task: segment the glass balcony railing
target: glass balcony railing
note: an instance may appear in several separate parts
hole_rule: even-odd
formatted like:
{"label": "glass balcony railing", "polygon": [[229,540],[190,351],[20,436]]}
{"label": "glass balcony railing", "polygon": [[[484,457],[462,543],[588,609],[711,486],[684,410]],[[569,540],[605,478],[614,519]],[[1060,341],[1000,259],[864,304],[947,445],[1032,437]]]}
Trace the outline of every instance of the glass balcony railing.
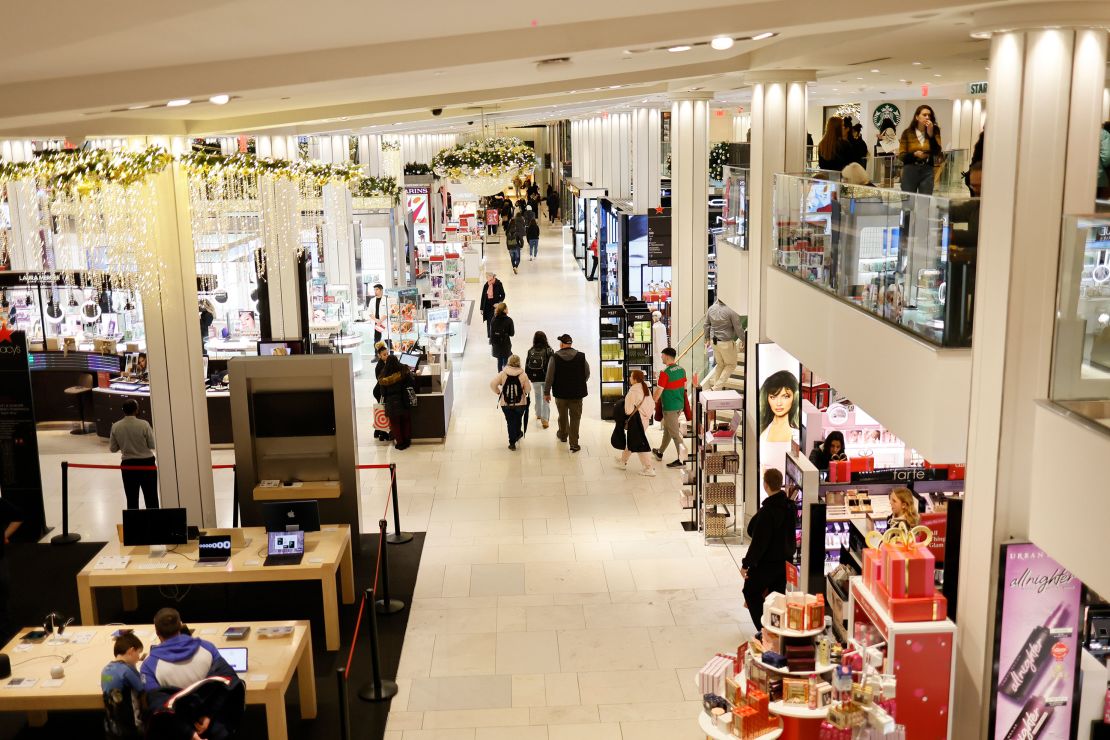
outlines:
{"label": "glass balcony railing", "polygon": [[970,347],[979,208],[979,200],[950,201],[946,198],[905,193],[898,190],[857,186],[810,177],[776,174],[774,192],[773,265],[934,344],[949,347]]}
{"label": "glass balcony railing", "polygon": [[691,380],[696,377],[700,380],[705,378],[708,374],[710,369],[710,358],[705,344],[703,327],[705,319],[704,315],[699,318],[673,346],[678,351],[677,361]]}
{"label": "glass balcony railing", "polygon": [[748,216],[750,208],[750,168],[724,166],[724,209],[722,215],[723,230],[718,237],[718,244],[726,244],[742,250],[748,250]]}
{"label": "glass balcony railing", "polygon": [[1065,216],[1058,290],[1052,377],[1052,399],[1061,405],[1106,427],[1110,427],[1110,215]]}

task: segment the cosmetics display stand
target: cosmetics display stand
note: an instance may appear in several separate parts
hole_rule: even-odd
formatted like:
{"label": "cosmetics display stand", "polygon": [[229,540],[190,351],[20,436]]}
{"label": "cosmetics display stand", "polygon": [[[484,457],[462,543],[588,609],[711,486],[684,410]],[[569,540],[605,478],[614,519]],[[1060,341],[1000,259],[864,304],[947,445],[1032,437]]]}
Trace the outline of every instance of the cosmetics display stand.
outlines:
{"label": "cosmetics display stand", "polygon": [[[705,734],[707,739],[712,738],[712,740],[737,740],[737,736],[720,728],[714,724],[713,718],[703,710],[699,715],[698,720],[699,727]],[[771,730],[753,737],[758,740],[775,740],[783,736],[783,729],[779,728]]]}
{"label": "cosmetics display stand", "polygon": [[[905,725],[908,738],[942,738],[951,736],[951,710],[954,699],[954,686],[956,626],[951,620],[909,622],[895,621],[859,576],[851,579],[848,634],[854,647],[862,652],[881,651],[883,660],[882,674],[891,674],[897,678],[899,696],[914,697],[913,701],[899,701],[897,723]],[[869,639],[859,639],[865,633]]]}
{"label": "cosmetics display stand", "polygon": [[[721,539],[738,533],[737,525],[739,518],[737,491],[741,490],[741,443],[743,432],[743,396],[735,390],[702,391],[697,395],[699,422],[695,439],[695,454],[698,483],[696,488],[697,502],[703,509],[704,535],[706,540]],[[718,412],[728,412],[727,426],[719,429],[724,424],[718,416]]]}

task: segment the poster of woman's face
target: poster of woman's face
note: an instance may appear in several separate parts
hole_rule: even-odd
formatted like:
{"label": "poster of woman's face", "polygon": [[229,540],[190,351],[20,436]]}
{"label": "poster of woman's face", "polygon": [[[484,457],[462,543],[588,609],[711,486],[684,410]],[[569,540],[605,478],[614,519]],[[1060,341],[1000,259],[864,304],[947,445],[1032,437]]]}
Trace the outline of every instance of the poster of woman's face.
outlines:
{"label": "poster of woman's face", "polygon": [[[801,397],[799,379],[801,367],[798,360],[774,343],[764,343],[757,346],[757,357],[760,388],[758,412],[760,480],[764,471],[772,467],[784,473],[786,455],[793,443],[800,443],[801,413]],[[767,495],[761,490],[761,501]]]}

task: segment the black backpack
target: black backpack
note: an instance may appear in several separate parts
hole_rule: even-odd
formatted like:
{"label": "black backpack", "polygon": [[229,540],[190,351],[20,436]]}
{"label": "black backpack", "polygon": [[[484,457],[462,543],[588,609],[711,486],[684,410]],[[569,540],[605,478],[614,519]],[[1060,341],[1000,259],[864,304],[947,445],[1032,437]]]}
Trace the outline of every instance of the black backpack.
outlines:
{"label": "black backpack", "polygon": [[523,387],[518,375],[507,375],[501,390],[501,397],[507,405],[513,406],[520,404],[523,398]]}
{"label": "black backpack", "polygon": [[525,369],[528,379],[534,382],[544,382],[546,377],[547,363],[549,352],[546,348],[533,348],[528,351],[525,365]]}

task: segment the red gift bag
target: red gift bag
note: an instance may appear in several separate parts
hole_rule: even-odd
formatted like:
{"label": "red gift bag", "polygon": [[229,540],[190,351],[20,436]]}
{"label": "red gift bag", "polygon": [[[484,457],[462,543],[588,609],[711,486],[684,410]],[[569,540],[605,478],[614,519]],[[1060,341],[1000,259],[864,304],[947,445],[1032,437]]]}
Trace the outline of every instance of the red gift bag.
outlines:
{"label": "red gift bag", "polygon": [[874,456],[862,456],[860,457],[852,457],[848,460],[850,472],[859,472],[874,471]]}

